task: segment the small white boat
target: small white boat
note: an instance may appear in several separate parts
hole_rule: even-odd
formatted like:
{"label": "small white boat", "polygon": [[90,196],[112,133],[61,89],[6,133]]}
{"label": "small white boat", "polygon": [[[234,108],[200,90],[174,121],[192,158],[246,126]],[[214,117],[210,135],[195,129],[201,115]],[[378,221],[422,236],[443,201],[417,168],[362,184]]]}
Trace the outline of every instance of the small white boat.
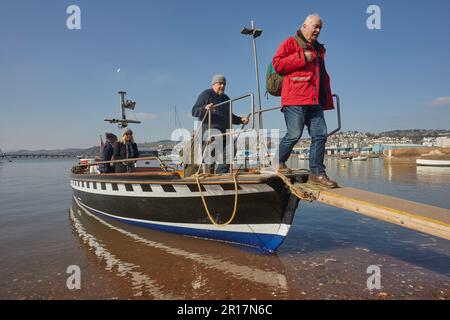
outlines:
{"label": "small white boat", "polygon": [[[79,163],[77,164],[82,165],[88,165],[94,163],[99,160],[95,158],[80,158]],[[100,173],[98,165],[92,165],[90,166],[89,167],[89,173],[94,174],[98,174]]]}
{"label": "small white boat", "polygon": [[450,160],[442,160],[424,159],[418,159],[417,158],[416,163],[418,166],[426,166],[443,167],[450,167]]}
{"label": "small white boat", "polygon": [[352,158],[352,161],[367,161],[368,157],[364,156],[359,156]]}
{"label": "small white boat", "polygon": [[298,155],[298,158],[302,160],[309,160],[309,155],[307,154],[302,153]]}

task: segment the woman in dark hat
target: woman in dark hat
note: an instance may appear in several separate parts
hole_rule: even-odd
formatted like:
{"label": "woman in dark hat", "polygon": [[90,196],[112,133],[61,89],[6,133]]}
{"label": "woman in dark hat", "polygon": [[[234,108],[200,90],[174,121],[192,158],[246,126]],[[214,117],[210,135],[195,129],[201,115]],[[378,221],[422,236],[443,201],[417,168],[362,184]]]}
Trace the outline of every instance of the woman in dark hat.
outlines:
{"label": "woman in dark hat", "polygon": [[[138,158],[139,156],[137,145],[134,141],[133,136],[133,131],[129,128],[123,128],[122,133],[120,140],[115,143],[113,152],[114,160]],[[136,172],[134,162],[119,162],[115,164],[115,173]]]}

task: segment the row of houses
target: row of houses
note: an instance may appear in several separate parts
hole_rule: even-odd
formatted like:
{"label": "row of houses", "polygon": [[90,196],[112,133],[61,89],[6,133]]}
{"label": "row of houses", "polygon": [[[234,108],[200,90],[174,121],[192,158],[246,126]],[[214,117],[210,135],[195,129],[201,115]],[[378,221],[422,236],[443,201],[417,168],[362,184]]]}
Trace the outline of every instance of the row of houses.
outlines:
{"label": "row of houses", "polygon": [[424,146],[431,147],[450,147],[450,137],[432,137],[428,138],[424,138],[423,141],[422,145]]}
{"label": "row of houses", "polygon": [[[356,134],[339,134],[330,138],[327,143],[326,148],[326,154],[330,155],[352,153],[368,154],[372,153],[381,154],[386,150],[426,147],[450,147],[450,137],[424,138],[422,144],[414,144],[411,139],[404,137],[383,137],[373,138],[362,133]],[[294,149],[294,153],[308,153],[309,150],[310,140],[306,139],[299,142]]]}

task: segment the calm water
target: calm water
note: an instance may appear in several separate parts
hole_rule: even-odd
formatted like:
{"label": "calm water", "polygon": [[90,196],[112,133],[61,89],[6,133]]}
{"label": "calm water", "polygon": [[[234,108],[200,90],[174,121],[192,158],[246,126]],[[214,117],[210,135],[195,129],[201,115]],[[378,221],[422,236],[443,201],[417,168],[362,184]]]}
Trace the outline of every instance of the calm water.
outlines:
{"label": "calm water", "polygon": [[[69,169],[75,160],[17,160],[11,163],[0,163],[0,299],[300,299],[393,299],[450,299],[450,242],[345,211],[316,203],[301,203],[289,235],[275,255],[263,255],[238,246],[152,231],[91,217],[73,203],[68,178]],[[339,162],[327,159],[328,174],[343,185],[355,187],[439,206],[450,209],[450,168],[424,168],[412,166],[386,166],[381,159],[372,159],[367,162]],[[367,267],[375,264],[381,268],[381,290],[367,290]],[[69,265],[78,265],[81,271],[81,290],[68,290],[66,283],[69,276],[66,272]],[[306,163],[297,159],[293,166],[305,167]]]}

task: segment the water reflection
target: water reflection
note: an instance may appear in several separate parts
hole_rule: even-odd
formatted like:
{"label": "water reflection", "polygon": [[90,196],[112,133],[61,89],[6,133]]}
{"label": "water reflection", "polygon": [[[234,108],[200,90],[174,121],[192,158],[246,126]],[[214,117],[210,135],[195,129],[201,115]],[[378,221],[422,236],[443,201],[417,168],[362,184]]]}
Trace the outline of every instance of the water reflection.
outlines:
{"label": "water reflection", "polygon": [[384,175],[386,179],[392,182],[395,182],[411,184],[423,183],[440,184],[448,184],[450,181],[450,168],[446,167],[436,167],[418,166],[414,163],[408,164],[393,164],[389,162],[384,162]]}
{"label": "water reflection", "polygon": [[[348,159],[341,159],[334,157],[327,157],[324,161],[326,168],[328,174],[335,177],[357,178],[358,180],[361,178],[367,179],[378,175],[382,169],[382,162],[379,158],[373,159],[369,159],[366,161],[352,161]],[[310,161],[291,157],[288,161],[288,165],[293,168],[300,168],[309,169],[309,162]]]}
{"label": "water reflection", "polygon": [[393,164],[387,161],[383,162],[384,171],[384,175],[385,179],[391,182],[395,182],[411,184],[417,183],[419,180],[416,174],[416,166],[414,163],[406,164]]}
{"label": "water reflection", "polygon": [[[387,181],[411,184],[419,182],[442,183],[449,183],[450,179],[450,167],[434,167],[418,166],[414,163],[406,163],[398,164],[385,161],[381,158],[368,159],[367,161],[353,161],[346,159],[341,159],[329,157],[325,159],[324,163],[327,169],[327,173],[336,178],[353,179],[358,181],[358,183],[367,181],[369,179],[384,177]],[[300,168],[309,169],[309,161],[295,158],[288,159],[288,165],[293,168]]]}
{"label": "water reflection", "polygon": [[[444,183],[449,183],[450,179],[450,167],[434,167],[420,166],[416,166],[416,174],[419,180],[425,181],[431,183],[437,183],[441,184]],[[449,192],[450,194],[450,189]]]}
{"label": "water reflection", "polygon": [[283,296],[288,290],[284,267],[277,255],[266,255],[256,254],[231,245],[148,230],[112,221],[103,220],[91,214],[78,205],[74,198],[70,214],[74,231],[86,247],[95,254],[99,263],[103,268],[128,281],[135,297],[144,297],[156,299],[207,299],[216,298],[249,299],[253,298],[264,299]]}

